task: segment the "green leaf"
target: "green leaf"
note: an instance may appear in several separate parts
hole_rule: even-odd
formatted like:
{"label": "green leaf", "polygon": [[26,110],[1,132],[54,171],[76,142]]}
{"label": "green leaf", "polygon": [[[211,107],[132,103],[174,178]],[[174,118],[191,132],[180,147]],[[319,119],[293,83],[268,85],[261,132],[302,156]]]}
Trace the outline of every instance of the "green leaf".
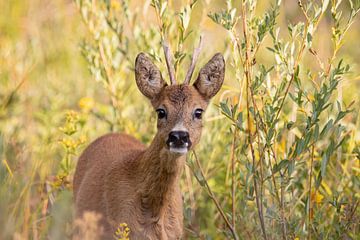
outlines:
{"label": "green leaf", "polygon": [[326,169],[328,162],[329,158],[328,154],[325,153],[322,158],[321,163],[321,173],[323,177],[326,175]]}
{"label": "green leaf", "polygon": [[339,112],[337,117],[334,123],[335,126],[342,118],[343,118],[350,112],[352,111],[348,110],[346,111],[341,111]]}
{"label": "green leaf", "polygon": [[309,143],[311,138],[313,134],[313,130],[311,128],[310,132],[307,132],[305,136],[304,144],[305,148],[306,148]]}
{"label": "green leaf", "polygon": [[288,165],[288,172],[290,176],[293,172],[295,168],[295,160],[291,160]]}
{"label": "green leaf", "polygon": [[333,119],[330,119],[326,124],[320,134],[321,139],[324,135],[326,135],[326,134],[333,126]]}
{"label": "green leaf", "polygon": [[321,162],[321,173],[323,178],[326,174],[326,170],[329,160],[330,156],[331,156],[335,149],[335,145],[333,140],[332,139],[328,147],[323,155]]}
{"label": "green leaf", "polygon": [[194,174],[197,180],[202,187],[205,186],[205,180],[199,171],[196,171],[195,174]]}
{"label": "green leaf", "polygon": [[241,112],[237,115],[237,119],[236,124],[239,129],[243,130],[242,123],[243,125],[243,112]]}
{"label": "green leaf", "polygon": [[230,109],[228,105],[227,106],[227,102],[220,102],[220,107],[223,114],[227,117],[231,119],[232,119],[232,114]]}
{"label": "green leaf", "polygon": [[266,49],[274,53],[276,53],[276,52],[273,48],[267,47],[266,48]]}
{"label": "green leaf", "polygon": [[311,33],[307,33],[307,43],[308,47],[311,47],[312,41],[312,37]]}
{"label": "green leaf", "polygon": [[280,163],[274,165],[273,168],[273,174],[277,173],[277,172],[286,167],[288,167],[288,166],[290,162],[289,160],[285,159],[283,160],[281,160]]}
{"label": "green leaf", "polygon": [[275,129],[271,127],[268,132],[267,136],[266,137],[267,144],[270,145],[270,144],[275,132]]}
{"label": "green leaf", "polygon": [[316,179],[315,184],[315,188],[318,189],[319,189],[320,186],[322,181],[322,172],[320,171],[317,176]]}
{"label": "green leaf", "polygon": [[304,147],[305,143],[303,139],[297,139],[294,154],[293,152],[293,157],[299,156],[302,152],[304,149]]}
{"label": "green leaf", "polygon": [[318,140],[319,134],[319,127],[318,123],[316,123],[314,132],[313,136],[313,140],[316,141]]}
{"label": "green leaf", "polygon": [[248,200],[254,200],[254,188],[252,184],[249,188],[249,193],[247,197]]}

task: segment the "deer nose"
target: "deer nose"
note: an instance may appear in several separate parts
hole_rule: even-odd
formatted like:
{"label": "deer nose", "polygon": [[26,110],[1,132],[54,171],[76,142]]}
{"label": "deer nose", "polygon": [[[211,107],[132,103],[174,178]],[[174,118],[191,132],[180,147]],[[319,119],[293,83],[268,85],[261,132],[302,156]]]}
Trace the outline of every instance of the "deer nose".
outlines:
{"label": "deer nose", "polygon": [[189,137],[189,133],[186,131],[173,131],[169,133],[169,138],[168,136],[167,144],[169,147],[178,148],[190,148],[191,144],[190,138]]}

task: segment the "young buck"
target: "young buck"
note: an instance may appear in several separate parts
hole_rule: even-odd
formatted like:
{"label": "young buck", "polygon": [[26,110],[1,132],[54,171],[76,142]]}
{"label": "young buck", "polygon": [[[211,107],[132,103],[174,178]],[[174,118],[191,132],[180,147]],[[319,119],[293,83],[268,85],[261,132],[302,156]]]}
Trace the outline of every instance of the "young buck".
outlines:
{"label": "young buck", "polygon": [[121,223],[127,223],[130,229],[130,239],[181,239],[183,230],[183,221],[182,196],[179,183],[187,152],[199,142],[202,126],[202,115],[210,100],[220,89],[224,79],[225,63],[221,54],[216,54],[200,71],[197,79],[193,85],[189,84],[194,68],[199,49],[195,49],[189,70],[183,84],[176,84],[168,46],[164,45],[166,61],[170,76],[171,86],[165,83],[159,70],[145,54],[141,53],[137,56],[135,64],[135,76],[137,85],[142,94],[148,98],[157,113],[158,118],[157,123],[158,130],[151,144],[147,147],[132,137],[125,134],[109,134],[96,139],[82,154],[79,159],[74,178],[74,192],[77,217],[81,217],[85,211],[93,211],[101,214],[102,218],[100,223],[104,234],[101,239],[112,239],[117,226]]}

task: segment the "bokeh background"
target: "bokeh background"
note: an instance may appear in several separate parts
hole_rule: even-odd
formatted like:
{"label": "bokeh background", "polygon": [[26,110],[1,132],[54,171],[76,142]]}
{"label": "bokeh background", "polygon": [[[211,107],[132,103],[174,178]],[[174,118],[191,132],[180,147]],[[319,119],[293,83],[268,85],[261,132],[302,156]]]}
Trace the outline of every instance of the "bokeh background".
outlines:
{"label": "bokeh background", "polygon": [[[108,44],[121,45],[120,54],[114,55],[109,80],[103,77],[101,57],[91,48],[109,30],[101,30],[101,21],[91,20],[102,18],[95,14],[85,13],[75,1],[65,0],[0,0],[0,239],[62,239],[70,237],[73,227],[72,176],[78,155],[95,138],[111,131],[124,131],[134,136],[145,143],[149,143],[156,130],[155,125],[156,117],[146,99],[138,92],[134,79],[133,66],[136,55],[141,51],[147,52],[155,58],[162,58],[159,32],[154,10],[150,1],[132,1],[127,5],[130,14],[137,14],[136,20],[123,22],[123,35],[128,37],[130,41],[120,44],[109,35]],[[228,8],[226,2],[211,0],[198,1],[192,10],[189,29],[194,31],[184,43],[183,48],[189,54],[197,43],[199,33],[203,34],[204,44],[198,67],[205,63],[212,55],[219,51],[223,53],[228,63],[224,87],[212,103],[206,115],[203,137],[197,151],[209,183],[224,208],[228,210],[227,204],[230,200],[230,166],[228,161],[232,144],[231,124],[222,113],[218,105],[222,100],[236,101],[240,87],[235,66],[232,62],[232,47],[228,32],[206,15]],[[342,120],[348,129],[350,137],[338,161],[345,158],[348,163],[333,168],[328,191],[322,191],[314,201],[323,205],[325,211],[336,191],[347,194],[353,203],[359,203],[359,186],[360,166],[354,150],[360,141],[359,103],[360,99],[360,25],[358,16],[344,39],[344,45],[336,55],[351,66],[351,70],[341,81],[336,91],[336,99],[346,106],[352,104],[353,111]],[[223,233],[224,225],[215,206],[190,169],[186,167],[182,183],[184,191],[186,232],[194,238],[211,239],[225,239],[227,235]],[[325,63],[332,53],[332,20],[330,10],[322,20],[312,41],[319,58]],[[297,1],[282,1],[276,27],[281,28],[281,36],[287,37],[287,24],[305,20]],[[243,200],[250,206],[239,205],[239,226],[248,224],[248,234],[255,239],[261,238],[253,199]],[[264,42],[257,56],[257,63],[272,64],[275,56],[265,48],[273,43],[269,36]],[[314,56],[307,51],[301,64],[315,72],[321,71]],[[188,1],[171,1],[168,7],[175,12],[179,12]],[[260,15],[274,3],[260,0],[255,12]],[[179,80],[185,74],[189,60],[187,56],[178,69]],[[122,1],[110,0],[110,7],[116,11],[124,11]],[[169,35],[174,43],[179,33],[176,28],[169,28]],[[349,4],[344,0],[342,7],[344,17],[349,13]],[[293,118],[290,104],[284,114],[289,119]],[[352,230],[353,237],[359,237],[358,217],[357,228]],[[158,65],[166,76],[165,65],[158,61]],[[355,208],[354,216],[359,216],[359,210]],[[304,81],[304,85],[312,87],[311,83]],[[342,178],[350,179],[343,184]],[[105,48],[105,56],[110,48]]]}

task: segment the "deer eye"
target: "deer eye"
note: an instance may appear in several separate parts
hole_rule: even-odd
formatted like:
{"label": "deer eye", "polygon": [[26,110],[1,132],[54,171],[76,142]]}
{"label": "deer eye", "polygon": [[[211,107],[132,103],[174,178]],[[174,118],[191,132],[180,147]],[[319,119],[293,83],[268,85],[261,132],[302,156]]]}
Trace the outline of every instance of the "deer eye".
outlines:
{"label": "deer eye", "polygon": [[198,119],[202,119],[202,117],[203,109],[196,109],[194,112],[194,118]]}
{"label": "deer eye", "polygon": [[158,119],[162,119],[166,117],[166,111],[163,109],[160,108],[156,110],[158,117]]}

